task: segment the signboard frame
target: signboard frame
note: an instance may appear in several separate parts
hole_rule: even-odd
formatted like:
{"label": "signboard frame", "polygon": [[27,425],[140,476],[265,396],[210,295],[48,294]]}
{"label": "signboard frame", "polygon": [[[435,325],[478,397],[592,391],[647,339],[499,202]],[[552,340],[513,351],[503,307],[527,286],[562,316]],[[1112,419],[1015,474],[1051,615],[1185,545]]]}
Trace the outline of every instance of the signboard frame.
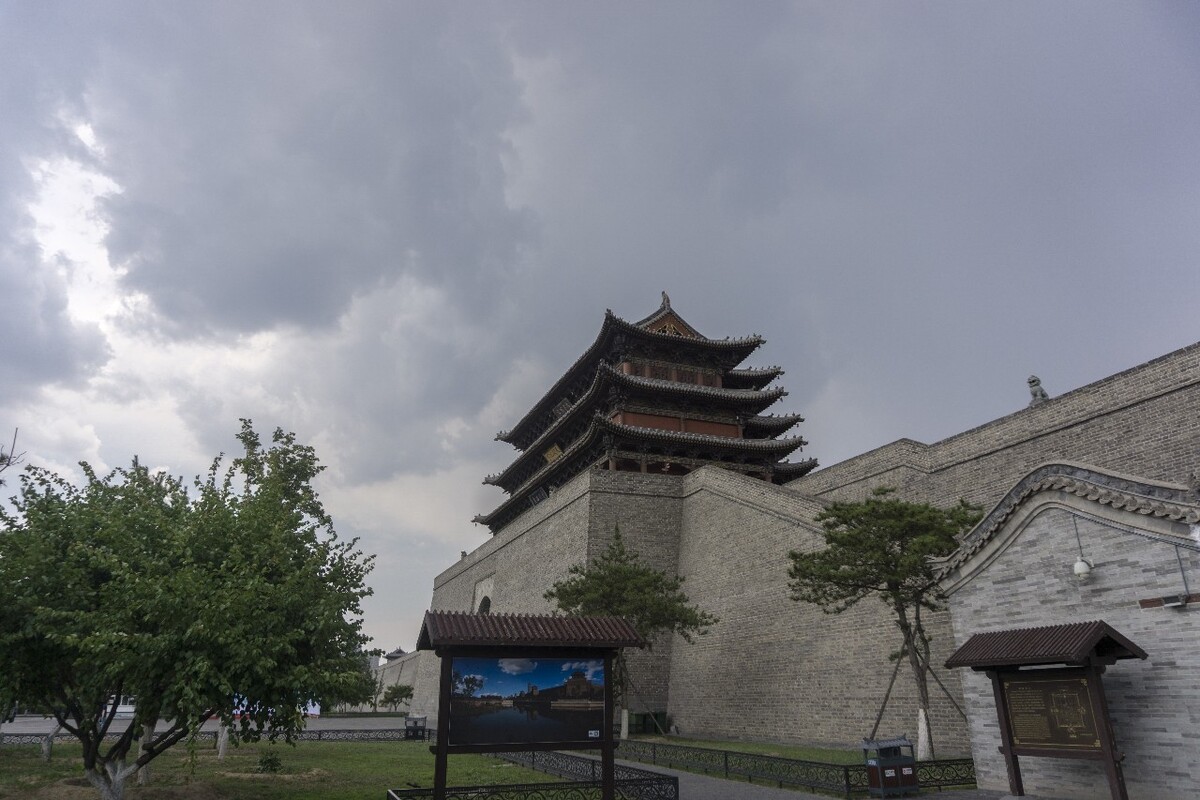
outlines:
{"label": "signboard frame", "polygon": [[[1115,738],[1103,689],[1102,677],[1105,667],[1097,664],[1084,667],[1067,667],[1032,669],[995,669],[986,671],[992,681],[1002,738],[1001,752],[1005,760],[1013,793],[1020,796],[1024,794],[1018,756],[1067,758],[1099,761],[1104,767],[1113,800],[1129,800],[1120,764],[1123,755],[1116,751]],[[1010,689],[1077,680],[1084,681],[1088,687],[1086,712],[1090,715],[1098,741],[1086,747],[1069,747],[1049,741],[1038,743],[1022,743],[1012,717],[1009,693]],[[1048,707],[1045,713],[1053,714]]]}
{"label": "signboard frame", "polygon": [[[612,675],[614,651],[598,652],[594,649],[533,648],[527,647],[487,648],[471,647],[450,649],[439,653],[442,659],[441,692],[439,703],[438,750],[443,747],[442,740],[445,736],[444,750],[447,754],[468,753],[511,752],[547,750],[604,749],[606,741],[611,747],[614,714]],[[501,659],[603,660],[604,684],[603,722],[599,738],[495,743],[451,743],[453,703],[452,691],[454,663],[456,659],[472,659],[476,658]]]}
{"label": "signboard frame", "polygon": [[[599,749],[601,800],[615,800],[615,765],[613,664],[620,650],[626,647],[646,647],[648,643],[627,620],[619,617],[575,617],[546,615],[470,613],[431,610],[426,612],[416,649],[433,651],[441,660],[436,746],[430,747],[435,756],[434,783],[434,800],[445,800],[448,756],[452,753],[478,753],[518,751]],[[454,660],[463,658],[531,660],[540,658],[560,661],[603,661],[603,722],[598,739],[590,737],[582,741],[577,739],[515,742],[450,742]],[[563,731],[547,725],[541,732],[554,735]]]}
{"label": "signboard frame", "polygon": [[[1012,735],[1014,752],[1020,755],[1048,756],[1074,758],[1101,758],[1103,751],[1102,721],[1096,717],[1096,693],[1103,689],[1087,669],[1059,668],[1053,669],[1012,671],[999,673],[1005,707],[1004,712]],[[1037,728],[1040,721],[1045,734],[1039,737]],[[1064,705],[1055,706],[1058,698],[1065,700]],[[1078,735],[1071,730],[1075,727],[1079,728]],[[1071,691],[1069,687],[1076,687],[1078,691]]]}
{"label": "signboard frame", "polygon": [[992,683],[1002,742],[1000,752],[1005,760],[1011,794],[1024,796],[1019,755],[1096,760],[1103,766],[1113,800],[1128,800],[1121,764],[1125,754],[1118,752],[1102,680],[1106,667],[1124,659],[1147,659],[1149,654],[1103,621],[1095,620],[1031,628],[976,632],[945,661],[946,668],[968,667],[988,675]]}

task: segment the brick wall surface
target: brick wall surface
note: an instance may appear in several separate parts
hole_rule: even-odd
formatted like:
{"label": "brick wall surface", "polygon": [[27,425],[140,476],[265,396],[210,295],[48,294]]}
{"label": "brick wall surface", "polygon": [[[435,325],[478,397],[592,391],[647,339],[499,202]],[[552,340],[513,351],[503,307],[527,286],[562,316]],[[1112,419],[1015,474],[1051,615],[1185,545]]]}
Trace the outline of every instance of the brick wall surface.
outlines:
{"label": "brick wall surface", "polygon": [[[397,684],[406,684],[414,687],[414,697],[408,705],[398,707],[398,711],[407,711],[413,715],[430,715],[431,720],[436,719],[437,707],[440,661],[431,651],[409,653],[381,664],[373,670],[378,689],[377,696],[381,697],[387,687]],[[370,703],[342,709],[347,711],[364,712],[376,710]],[[380,703],[379,710],[391,710]]]}
{"label": "brick wall surface", "polygon": [[954,503],[961,497],[988,507],[996,502],[1013,484],[1036,466],[1049,461],[1070,460],[1147,478],[1182,482],[1200,463],[1200,348],[1197,344],[931,445],[904,439],[793,481],[789,486],[811,495],[831,499],[857,499],[881,484],[898,488],[903,496],[941,504]]}
{"label": "brick wall surface", "polygon": [[[896,486],[904,497],[947,505],[962,497],[989,508],[1038,464],[1065,459],[1153,479],[1183,482],[1200,464],[1200,345],[1196,345],[931,445],[904,439],[779,487],[709,466],[683,477],[591,470],[576,477],[435,578],[432,609],[472,611],[477,587],[490,579],[493,612],[550,612],[543,593],[571,567],[601,553],[618,524],[629,546],[654,567],[682,574],[690,599],[722,618],[709,634],[693,642],[659,640],[652,651],[631,655],[637,695],[630,699],[634,710],[666,708],[685,734],[812,743],[853,743],[869,733],[893,667],[887,656],[898,648],[898,635],[883,604],[866,601],[841,616],[791,602],[786,587],[787,551],[820,546],[814,519],[822,501],[860,498],[879,485]],[[967,747],[963,719],[936,686],[932,686],[934,741],[941,756]],[[903,667],[879,733],[915,735],[915,689]],[[955,643],[947,613],[926,620],[934,639],[934,664],[942,664]],[[960,681],[974,678],[938,671],[953,698],[964,695]],[[998,602],[993,610],[1029,604],[1023,585],[1010,602]],[[421,668],[436,677],[436,658],[426,653]],[[1191,718],[1189,729],[1194,737],[1199,719]]]}
{"label": "brick wall surface", "polygon": [[[822,506],[796,492],[708,466],[687,476],[679,568],[691,600],[720,617],[720,623],[692,644],[676,642],[671,669],[671,718],[685,735],[855,746],[871,732],[893,670],[887,656],[899,648],[900,636],[887,607],[871,598],[842,614],[825,614],[818,607],[791,601],[787,586],[788,552],[818,548],[823,540],[813,520]],[[916,694],[911,672],[903,664],[879,729],[882,735],[916,734]],[[930,716],[939,755],[965,753],[965,722],[935,685]],[[953,644],[947,614],[929,616],[927,622],[942,662]],[[957,702],[961,701],[957,679],[940,669],[940,675]]]}
{"label": "brick wall surface", "polygon": [[[1095,515],[1098,505],[1058,492],[1042,496],[1043,509],[1032,512],[1028,524],[998,534],[1012,536],[1007,548],[950,596],[956,639],[962,645],[972,633],[1102,619],[1147,652],[1148,660],[1123,660],[1108,668],[1103,680],[1119,750],[1125,752],[1124,770],[1131,800],[1189,800],[1196,797],[1195,763],[1200,751],[1200,607],[1183,610],[1165,608],[1141,609],[1138,600],[1183,593],[1186,574],[1194,592],[1200,583],[1200,553],[1112,528],[1091,519],[1075,517],[1084,554],[1096,564],[1089,582],[1080,584],[1071,571],[1079,552],[1071,510]],[[1007,791],[1007,773],[1001,755],[999,725],[990,681],[985,674],[962,668],[962,681],[971,719],[971,737],[980,787]],[[1027,794],[1072,798],[1096,798],[1110,795],[1101,765],[1091,761],[1021,757],[1020,762]],[[1150,527],[1147,517],[1130,512],[1109,512],[1112,522],[1143,530]]]}
{"label": "brick wall surface", "polygon": [[[677,560],[679,534],[679,479],[668,476],[590,470],[579,475],[436,578],[432,606],[434,610],[474,611],[475,589],[480,582],[491,580],[492,613],[550,613],[555,607],[543,594],[557,581],[567,579],[569,567],[595,558],[605,550],[619,525],[625,544],[650,566],[673,573]],[[668,675],[672,643],[670,637],[658,637],[650,650],[627,653],[635,693],[631,692],[628,705],[634,711],[667,709]]]}

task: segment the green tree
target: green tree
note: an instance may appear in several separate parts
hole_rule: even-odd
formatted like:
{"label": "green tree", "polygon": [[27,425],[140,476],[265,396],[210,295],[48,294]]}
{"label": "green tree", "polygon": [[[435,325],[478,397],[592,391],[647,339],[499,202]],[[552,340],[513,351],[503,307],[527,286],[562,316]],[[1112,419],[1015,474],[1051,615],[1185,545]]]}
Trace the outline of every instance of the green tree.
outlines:
{"label": "green tree", "polygon": [[414,690],[413,686],[405,684],[393,684],[384,691],[382,698],[382,703],[391,707],[394,712],[399,705],[409,703],[413,696]]}
{"label": "green tree", "polygon": [[[85,775],[106,800],[120,800],[127,778],[214,717],[242,740],[291,735],[302,729],[306,705],[364,701],[372,690],[361,669],[361,600],[370,593],[363,583],[373,560],[356,549],[356,541],[340,541],[310,482],[321,470],[313,450],[278,429],[267,448],[245,419],[239,437],[245,453],[225,469],[219,456],[191,495],[180,480],[148,470],[137,461],[102,478],[84,463],[85,484],[78,488],[51,472],[30,467],[22,476],[14,513],[0,512],[0,691],[52,716],[82,743]],[[115,696],[136,695],[136,715],[123,730],[115,721]],[[154,730],[158,720],[170,720],[162,730]]]}
{"label": "green tree", "polygon": [[[606,550],[588,566],[574,565],[568,570],[570,578],[556,583],[543,595],[570,616],[613,616],[625,618],[645,640],[652,643],[654,636],[674,632],[690,643],[695,635],[705,635],[718,618],[691,604],[682,589],[684,578],[672,576],[643,564],[637,554],[626,547],[618,526]],[[627,729],[628,708],[625,702],[629,686],[628,667],[623,653],[618,653],[614,669],[614,684],[622,703],[622,732]]]}
{"label": "green tree", "polygon": [[[23,459],[24,453],[17,453],[15,449],[17,440],[18,429],[14,429],[13,438],[11,444],[6,452],[2,444],[0,447],[0,474],[6,470],[21,463]],[[0,477],[0,486],[6,485],[3,477]]]}
{"label": "green tree", "polygon": [[932,559],[947,556],[958,547],[958,536],[972,528],[980,518],[980,509],[961,501],[953,508],[941,509],[926,503],[913,503],[894,498],[892,488],[879,488],[863,502],[833,503],[816,517],[824,529],[825,548],[812,552],[791,551],[789,575],[792,600],[819,605],[825,613],[841,613],[868,597],[877,597],[887,605],[901,634],[902,647],[896,658],[907,658],[917,687],[919,712],[918,732],[928,732],[930,638],[925,629],[921,611],[941,609],[943,599]]}
{"label": "green tree", "polygon": [[484,680],[481,676],[475,675],[463,675],[459,670],[454,670],[452,674],[452,679],[451,696],[462,698],[472,698],[479,691],[483,688]]}

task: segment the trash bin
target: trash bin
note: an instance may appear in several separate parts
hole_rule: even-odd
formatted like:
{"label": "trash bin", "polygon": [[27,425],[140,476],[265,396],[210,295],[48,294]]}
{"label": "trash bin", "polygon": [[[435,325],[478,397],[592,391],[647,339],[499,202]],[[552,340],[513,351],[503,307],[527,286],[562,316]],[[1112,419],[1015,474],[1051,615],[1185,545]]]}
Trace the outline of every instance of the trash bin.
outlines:
{"label": "trash bin", "polygon": [[405,718],[404,731],[406,740],[423,740],[427,739],[427,716],[409,716]]}
{"label": "trash bin", "polygon": [[919,785],[913,752],[914,745],[903,735],[897,738],[876,740],[864,739],[862,747],[868,776],[868,791],[872,797],[888,797],[919,793]]}

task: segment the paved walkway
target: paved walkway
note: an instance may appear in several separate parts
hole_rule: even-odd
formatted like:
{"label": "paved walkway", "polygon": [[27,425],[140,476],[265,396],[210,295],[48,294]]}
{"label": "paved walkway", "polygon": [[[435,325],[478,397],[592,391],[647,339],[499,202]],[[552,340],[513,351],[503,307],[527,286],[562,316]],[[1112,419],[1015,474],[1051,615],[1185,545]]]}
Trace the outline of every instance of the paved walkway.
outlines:
{"label": "paved walkway", "polygon": [[[670,769],[638,762],[618,762],[641,769],[674,776],[679,780],[680,800],[830,800],[831,795],[819,795],[797,790],[724,779],[717,777]],[[978,790],[959,790],[938,792],[934,790],[922,793],[920,797],[930,800],[1000,800],[1006,793]],[[1028,796],[1022,800],[1039,800]]]}

